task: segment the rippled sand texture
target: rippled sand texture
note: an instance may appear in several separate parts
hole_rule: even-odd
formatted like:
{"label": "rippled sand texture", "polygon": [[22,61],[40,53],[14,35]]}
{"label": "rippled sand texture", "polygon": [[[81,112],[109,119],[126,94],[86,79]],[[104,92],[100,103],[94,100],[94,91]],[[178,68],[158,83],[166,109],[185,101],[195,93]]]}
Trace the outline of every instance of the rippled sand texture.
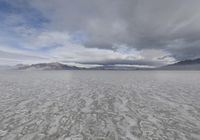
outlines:
{"label": "rippled sand texture", "polygon": [[177,72],[135,71],[131,72],[121,71],[60,71],[38,72],[11,72],[0,72],[0,139],[3,140],[92,140],[183,140],[200,140],[200,72]]}

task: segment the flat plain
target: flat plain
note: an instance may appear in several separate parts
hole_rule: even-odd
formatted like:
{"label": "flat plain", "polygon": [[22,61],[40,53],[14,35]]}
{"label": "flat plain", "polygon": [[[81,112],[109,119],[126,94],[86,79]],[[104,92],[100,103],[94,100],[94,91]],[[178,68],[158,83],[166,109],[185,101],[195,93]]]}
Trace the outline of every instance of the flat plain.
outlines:
{"label": "flat plain", "polygon": [[0,139],[3,140],[200,140],[200,72],[196,71],[80,71],[14,71],[0,72]]}

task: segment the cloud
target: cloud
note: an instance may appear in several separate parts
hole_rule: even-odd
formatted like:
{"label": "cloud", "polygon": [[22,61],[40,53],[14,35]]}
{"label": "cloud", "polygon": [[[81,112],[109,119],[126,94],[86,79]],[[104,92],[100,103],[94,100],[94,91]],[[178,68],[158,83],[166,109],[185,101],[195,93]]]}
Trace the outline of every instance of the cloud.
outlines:
{"label": "cloud", "polygon": [[8,65],[24,64],[31,64],[35,63],[48,62],[48,59],[44,57],[40,56],[39,56],[32,54],[26,52],[25,54],[22,52],[16,51],[16,52],[12,50],[10,53],[9,50],[5,51],[2,51],[2,46],[0,49],[0,64],[2,65],[6,65],[10,64]]}
{"label": "cloud", "polygon": [[[39,9],[42,13],[51,19],[50,27],[59,30],[65,30],[73,32],[82,31],[88,35],[89,40],[85,44],[86,47],[90,47],[112,49],[113,44],[126,44],[130,47],[140,50],[145,49],[161,49],[166,50],[171,53],[175,57],[179,55],[188,57],[185,51],[185,47],[177,46],[179,47],[178,51],[175,51],[169,47],[169,44],[175,43],[175,40],[180,39],[184,40],[184,46],[188,46],[188,50],[191,46],[191,43],[199,40],[200,34],[200,1],[194,0],[189,1],[187,0],[148,0],[129,0],[125,1],[117,0],[103,0],[99,1],[87,0],[78,0],[74,1],[66,0],[53,0],[43,1],[35,0],[33,2],[35,7]],[[194,57],[198,57],[200,54],[195,54],[195,50],[199,48],[198,46],[193,46]],[[172,44],[176,46],[180,44]]]}
{"label": "cloud", "polygon": [[0,16],[4,22],[0,23],[0,27],[3,27],[0,33],[0,45],[8,46],[15,49],[29,53],[34,53],[34,56],[42,55],[50,60],[60,61],[73,63],[92,64],[101,64],[148,65],[160,65],[167,64],[186,59],[191,59],[200,57],[200,14],[200,1],[198,0],[140,0],[102,0],[100,1],[90,0],[32,0],[28,1],[24,0],[18,0],[14,1],[8,0],[2,0],[1,5],[7,8],[0,7]]}
{"label": "cloud", "polygon": [[[15,48],[8,46],[0,46],[1,56],[0,58],[9,59],[9,60],[14,59],[20,60],[20,61],[24,59],[31,59],[36,60],[34,59],[38,58],[36,61],[38,62],[39,60],[43,61],[45,60],[49,62],[53,61],[73,63],[85,64],[90,64],[95,63],[92,65],[99,64],[104,64],[108,62],[106,61],[112,61],[116,63],[119,63],[116,61],[133,61],[141,59],[143,59],[139,52],[133,49],[130,49],[126,46],[121,46],[121,47],[116,45],[116,49],[114,50],[103,49],[95,48],[88,48],[78,42],[77,42],[73,40],[75,37],[71,35],[66,32],[48,31],[37,33],[33,33],[32,30],[27,30],[27,32],[31,32],[31,35],[27,35],[22,27],[22,36],[27,39],[22,43],[19,43],[20,48]],[[35,62],[33,61],[27,61],[30,62]]]}

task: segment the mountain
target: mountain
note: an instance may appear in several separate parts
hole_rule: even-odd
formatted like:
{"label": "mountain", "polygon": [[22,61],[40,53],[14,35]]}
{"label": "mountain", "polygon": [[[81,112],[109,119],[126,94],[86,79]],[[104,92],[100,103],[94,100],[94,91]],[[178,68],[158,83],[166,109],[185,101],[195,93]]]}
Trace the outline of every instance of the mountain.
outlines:
{"label": "mountain", "polygon": [[94,70],[149,70],[153,68],[144,67],[130,66],[126,66],[120,65],[122,66],[114,65],[105,65],[101,66],[92,68],[89,69]]}
{"label": "mountain", "polygon": [[196,59],[190,60],[187,60],[181,61],[174,64],[168,65],[160,68],[158,69],[165,70],[200,70],[200,58]]}
{"label": "mountain", "polygon": [[74,66],[70,66],[65,64],[59,63],[55,62],[57,63],[43,63],[28,65],[24,65],[22,64],[16,65],[14,69],[19,70],[147,70],[152,69],[152,68],[132,66],[120,65],[121,66],[115,65],[104,65],[96,67],[86,68]]}
{"label": "mountain", "polygon": [[[54,63],[41,63],[29,65],[24,65],[22,64],[16,65],[14,69],[21,70],[200,70],[200,58],[196,59],[190,60],[187,60],[181,61],[173,64],[157,68],[145,67],[137,66],[115,65],[105,65],[96,67],[88,68],[79,67],[75,66],[71,66],[64,64],[56,62]],[[1,69],[5,69],[4,67],[0,68]]]}
{"label": "mountain", "polygon": [[63,64],[59,63],[55,62],[57,63],[43,63],[28,65],[21,65],[21,64],[16,66],[15,68],[18,70],[79,70],[84,68],[80,68],[75,66],[70,66]]}

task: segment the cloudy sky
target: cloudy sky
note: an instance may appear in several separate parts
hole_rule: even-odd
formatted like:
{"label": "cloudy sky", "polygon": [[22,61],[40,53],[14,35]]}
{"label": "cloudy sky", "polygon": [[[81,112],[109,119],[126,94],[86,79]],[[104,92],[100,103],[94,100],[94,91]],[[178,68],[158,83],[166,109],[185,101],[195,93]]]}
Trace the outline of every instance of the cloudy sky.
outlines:
{"label": "cloudy sky", "polygon": [[200,56],[200,0],[0,0],[0,65],[28,64],[46,62],[59,62],[80,65],[89,65],[93,66],[100,65],[130,65],[153,66],[158,66],[173,63],[181,60],[199,58]]}

